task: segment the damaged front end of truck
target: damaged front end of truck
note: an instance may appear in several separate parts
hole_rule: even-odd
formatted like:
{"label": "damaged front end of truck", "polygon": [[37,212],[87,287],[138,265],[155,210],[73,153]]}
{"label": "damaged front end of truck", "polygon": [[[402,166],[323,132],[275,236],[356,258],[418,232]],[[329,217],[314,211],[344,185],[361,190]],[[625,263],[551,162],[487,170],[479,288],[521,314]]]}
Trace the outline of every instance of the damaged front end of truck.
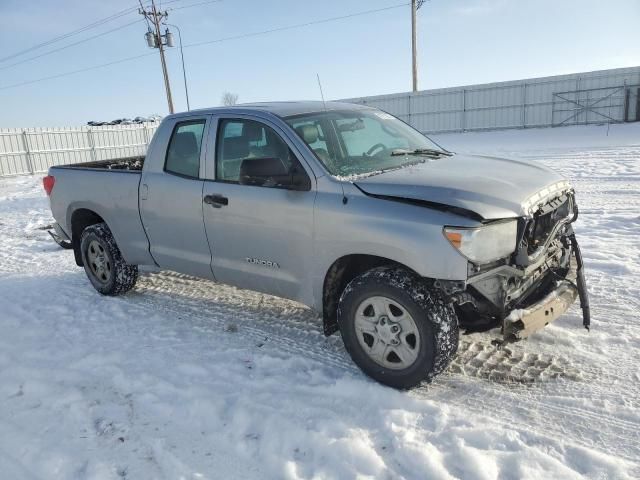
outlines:
{"label": "damaged front end of truck", "polygon": [[[456,305],[461,327],[471,331],[483,331],[498,327],[502,329],[503,342],[511,342],[526,338],[558,318],[579,298],[583,316],[583,325],[588,330],[590,326],[590,311],[581,252],[572,227],[579,214],[574,192],[566,182],[562,182],[528,200],[523,207],[524,214],[511,227],[517,229],[516,250],[508,257],[486,263],[468,261],[468,278],[464,285],[441,281],[441,288],[447,290]],[[453,233],[445,228],[445,234],[450,242],[462,241],[455,230]]]}

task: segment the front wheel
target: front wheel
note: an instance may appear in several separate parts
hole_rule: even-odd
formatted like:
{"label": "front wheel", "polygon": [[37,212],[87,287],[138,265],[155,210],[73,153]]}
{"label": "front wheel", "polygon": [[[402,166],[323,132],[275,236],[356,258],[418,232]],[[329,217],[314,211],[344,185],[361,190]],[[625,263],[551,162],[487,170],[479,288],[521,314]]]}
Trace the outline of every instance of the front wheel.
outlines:
{"label": "front wheel", "polygon": [[366,272],[349,283],[340,298],[338,309],[338,320],[345,347],[356,364],[368,375],[381,383],[396,388],[405,389],[413,387],[425,380],[429,381],[446,368],[457,351],[459,330],[457,317],[453,307],[434,290],[424,279],[404,269],[396,267],[379,267]]}
{"label": "front wheel", "polygon": [[96,290],[101,294],[114,296],[125,293],[135,286],[138,276],[138,265],[130,265],[125,262],[110,230],[105,223],[100,223],[89,226],[82,232],[80,246],[83,264],[87,276]]}

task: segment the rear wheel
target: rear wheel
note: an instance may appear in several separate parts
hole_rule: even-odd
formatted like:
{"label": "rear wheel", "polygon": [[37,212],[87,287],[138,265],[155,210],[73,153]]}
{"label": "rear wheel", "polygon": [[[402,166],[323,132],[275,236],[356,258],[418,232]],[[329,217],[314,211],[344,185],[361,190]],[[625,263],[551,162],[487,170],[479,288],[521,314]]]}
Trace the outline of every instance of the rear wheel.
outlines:
{"label": "rear wheel", "polygon": [[80,244],[82,258],[85,271],[94,288],[103,295],[119,295],[127,292],[135,285],[138,275],[138,269],[136,265],[130,265],[125,262],[111,232],[105,223],[99,223],[87,227],[82,233]]}
{"label": "rear wheel", "polygon": [[411,388],[424,380],[429,381],[446,368],[457,350],[458,340],[458,321],[453,307],[422,278],[404,269],[395,267],[380,267],[369,271],[355,278],[345,289],[339,302],[338,319],[345,347],[356,364],[368,375],[382,383],[395,388]]}

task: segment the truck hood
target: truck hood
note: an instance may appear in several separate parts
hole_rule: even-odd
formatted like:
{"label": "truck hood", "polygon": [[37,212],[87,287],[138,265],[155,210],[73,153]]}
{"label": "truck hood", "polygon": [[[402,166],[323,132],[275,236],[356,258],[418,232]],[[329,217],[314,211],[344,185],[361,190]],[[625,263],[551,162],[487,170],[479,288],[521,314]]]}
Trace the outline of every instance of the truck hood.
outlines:
{"label": "truck hood", "polygon": [[527,216],[531,215],[535,206],[571,188],[561,175],[543,166],[523,161],[488,156],[455,154],[450,157],[442,157],[438,159],[428,159],[423,163],[356,179],[352,182],[367,195],[392,199],[417,201],[442,207],[448,206],[460,210],[473,213],[487,220]]}

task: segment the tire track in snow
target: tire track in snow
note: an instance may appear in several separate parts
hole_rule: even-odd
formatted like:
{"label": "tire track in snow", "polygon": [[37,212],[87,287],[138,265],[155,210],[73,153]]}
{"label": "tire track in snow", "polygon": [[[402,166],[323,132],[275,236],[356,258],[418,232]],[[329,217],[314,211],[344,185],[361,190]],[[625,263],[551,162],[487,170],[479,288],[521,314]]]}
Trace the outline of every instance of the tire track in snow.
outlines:
{"label": "tire track in snow", "polygon": [[[512,346],[512,354],[500,353],[487,341],[463,336],[458,356],[450,369],[432,384],[415,390],[408,394],[453,405],[487,420],[489,426],[496,424],[557,435],[573,443],[611,453],[636,463],[640,457],[640,422],[637,415],[640,392],[638,341],[640,337],[638,284],[630,281],[639,268],[638,258],[618,258],[616,242],[637,242],[637,202],[633,195],[640,190],[640,149],[557,149],[553,152],[514,155],[520,158],[536,160],[570,175],[578,190],[583,213],[578,225],[583,243],[609,263],[614,257],[626,262],[630,271],[616,275],[603,264],[589,273],[589,283],[593,286],[592,307],[603,337],[595,328],[591,338],[578,335],[579,327],[557,327],[558,343],[545,343],[551,334],[543,333],[528,342]],[[320,320],[306,309],[294,303],[177,274],[162,273],[144,277],[134,293],[119,300],[130,307],[132,312],[170,314],[180,323],[205,334],[212,342],[225,340],[225,335],[243,335],[258,349],[260,344],[282,354],[306,357],[348,375],[363,375],[350,361],[337,336],[325,339],[322,333]],[[50,217],[39,186],[27,189],[27,196],[11,198],[0,212],[0,233],[9,245],[0,254],[0,271],[11,275],[22,274],[37,276],[44,272],[75,271],[82,278],[83,270],[73,267],[68,252],[59,251],[37,226],[48,222]],[[597,348],[611,348],[612,343],[597,338],[619,335],[623,327],[628,339],[605,357]],[[626,225],[619,219],[607,220],[612,216],[627,215],[634,225]],[[156,348],[169,348],[176,339],[167,337]],[[237,333],[224,332],[231,325],[237,325]],[[597,365],[589,356],[593,351],[600,359]],[[152,328],[147,322],[141,329]],[[133,325],[132,335],[139,333]],[[88,283],[78,288],[91,288]]]}
{"label": "tire track in snow", "polygon": [[[561,355],[532,351],[523,343],[498,350],[488,341],[470,341],[462,338],[458,355],[447,372],[432,384],[421,387],[411,394],[456,405],[475,414],[498,419],[505,425],[523,425],[523,416],[532,422],[528,427],[536,431],[556,433],[563,436],[576,429],[583,433],[579,438],[571,437],[573,442],[585,447],[606,450],[613,444],[620,446],[617,455],[634,462],[640,452],[640,442],[633,440],[638,428],[637,424],[584,406],[580,408],[570,405],[584,400],[584,392],[590,392],[594,406],[614,399],[620,394],[604,391],[594,394],[592,382],[603,375],[602,369],[592,365],[577,365]],[[239,334],[246,336],[254,345],[266,343],[280,353],[305,357],[350,375],[364,375],[352,364],[337,335],[326,340],[321,331],[321,320],[308,310],[292,302],[182,275],[163,273],[144,277],[138,290],[143,293],[136,303],[150,309],[188,318],[188,322],[213,337],[223,331],[230,322],[237,325]],[[189,290],[188,296],[175,299],[185,289]],[[478,403],[477,389],[481,390],[482,402]],[[460,387],[471,380],[473,388]],[[173,280],[180,285],[174,290]],[[599,432],[595,439],[592,432]]]}

